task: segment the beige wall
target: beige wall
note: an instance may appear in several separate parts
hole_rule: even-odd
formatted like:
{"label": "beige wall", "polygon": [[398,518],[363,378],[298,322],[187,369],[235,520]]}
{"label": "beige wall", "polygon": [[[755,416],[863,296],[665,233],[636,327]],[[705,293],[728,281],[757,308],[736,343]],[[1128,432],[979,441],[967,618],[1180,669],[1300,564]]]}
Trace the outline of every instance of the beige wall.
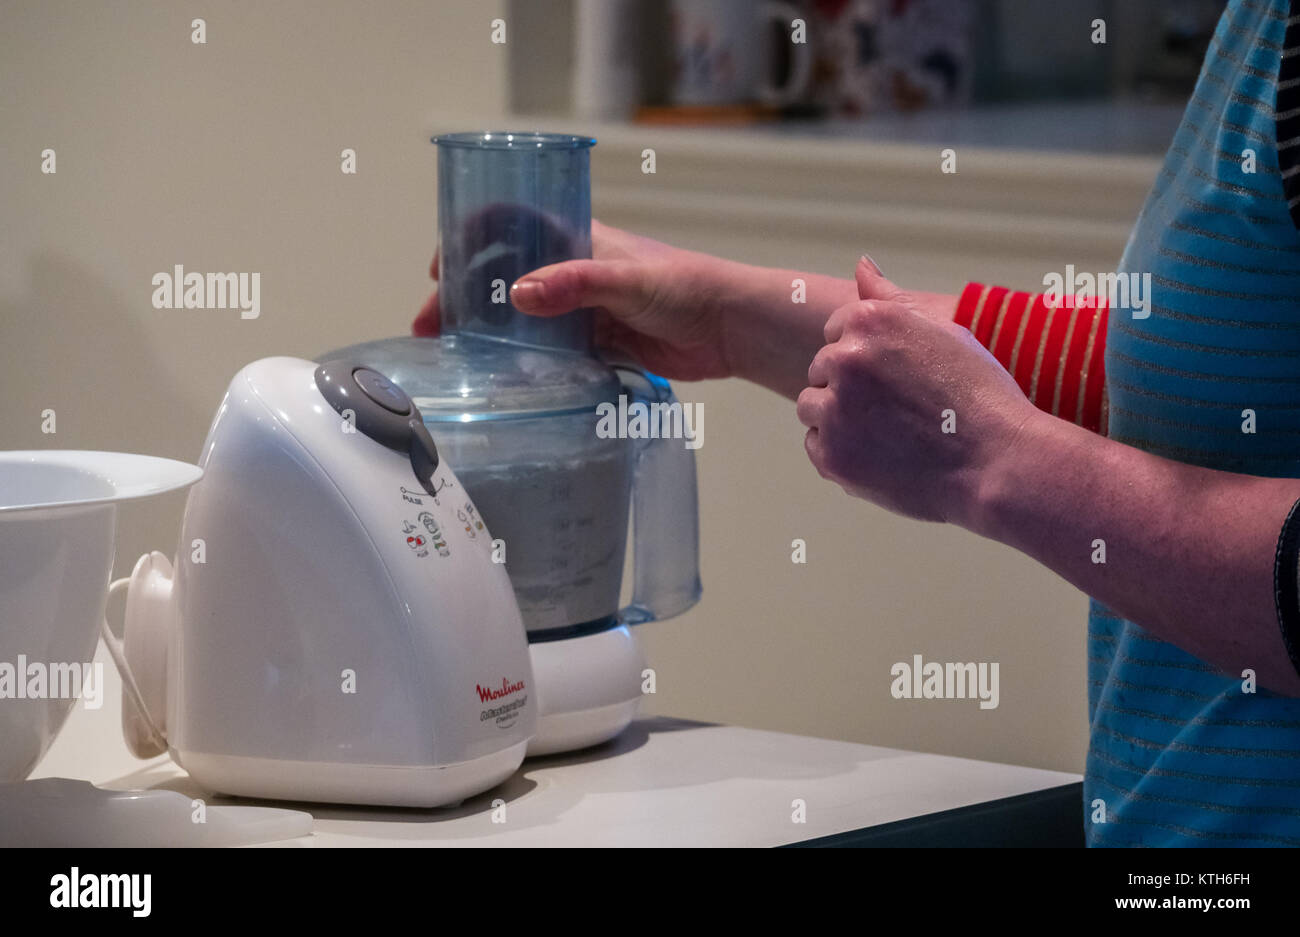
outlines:
{"label": "beige wall", "polygon": [[[5,447],[120,448],[194,461],[221,392],[240,365],[271,354],[312,355],[340,344],[403,331],[428,291],[427,266],[434,244],[434,154],[426,133],[430,111],[496,114],[506,98],[502,49],[488,41],[498,3],[209,2],[198,6],[161,2],[6,2],[0,13],[1,154],[0,203],[0,439]],[[199,271],[260,272],[262,316],[243,322],[237,312],[153,309],[151,276],[178,263]],[[173,549],[181,495],[122,511],[118,572],[148,548]],[[46,407],[57,410],[57,436],[41,435],[38,415]],[[41,175],[40,154],[47,146],[57,152],[57,175]],[[191,17],[206,18],[207,44],[191,44]],[[358,174],[340,172],[340,151],[357,150]]]}
{"label": "beige wall", "polygon": [[[508,89],[502,49],[488,42],[488,22],[504,5],[492,3],[210,3],[198,10],[169,3],[7,3],[0,15],[0,219],[0,440],[5,448],[109,448],[194,460],[220,392],[240,365],[268,354],[310,355],[343,343],[403,332],[427,290],[425,270],[434,238],[434,160],[426,135],[435,124],[486,126],[504,109]],[[1085,736],[1083,598],[1022,557],[958,531],[904,521],[850,498],[820,480],[804,458],[791,404],[747,385],[717,383],[680,388],[707,407],[707,443],[699,455],[705,600],[690,616],[644,629],[659,679],[658,711],[817,735],[1065,769],[1079,769]],[[606,218],[734,257],[846,273],[866,243],[808,241],[794,249],[744,226],[687,229],[614,208]],[[1002,706],[982,713],[973,702],[900,702],[889,698],[889,666],[916,653],[938,660],[999,661]],[[258,271],[262,276],[262,318],[243,322],[234,311],[155,311],[149,278],[179,262],[194,270]],[[123,510],[117,574],[145,549],[173,550],[182,496]],[[871,251],[894,277],[911,285],[953,288],[978,265],[937,266],[919,247],[891,248],[887,235],[872,232]],[[790,563],[790,541],[799,536],[810,545],[807,565]],[[339,151],[357,149],[359,174],[339,173]],[[189,20],[207,18],[207,45],[191,45]],[[40,411],[57,410],[58,435],[40,434]],[[57,175],[39,173],[40,152],[57,150]],[[1033,271],[994,263],[998,277]]]}

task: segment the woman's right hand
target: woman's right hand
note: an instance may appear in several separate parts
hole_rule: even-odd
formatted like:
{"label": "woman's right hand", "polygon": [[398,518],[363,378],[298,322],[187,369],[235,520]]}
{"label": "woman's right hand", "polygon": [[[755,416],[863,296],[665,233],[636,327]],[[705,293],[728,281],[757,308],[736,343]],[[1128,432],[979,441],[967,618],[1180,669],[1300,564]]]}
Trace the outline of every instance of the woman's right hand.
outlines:
{"label": "woman's right hand", "polygon": [[[732,370],[726,358],[719,289],[710,287],[710,265],[725,264],[720,259],[674,247],[592,221],[593,259],[569,260],[538,269],[520,278],[511,288],[511,303],[522,312],[543,317],[557,316],[578,308],[595,308],[597,346],[632,359],[655,373],[671,379],[691,381],[731,376]],[[428,300],[412,327],[415,335],[437,334],[438,307],[436,291]],[[430,274],[437,280],[439,259],[435,253]]]}

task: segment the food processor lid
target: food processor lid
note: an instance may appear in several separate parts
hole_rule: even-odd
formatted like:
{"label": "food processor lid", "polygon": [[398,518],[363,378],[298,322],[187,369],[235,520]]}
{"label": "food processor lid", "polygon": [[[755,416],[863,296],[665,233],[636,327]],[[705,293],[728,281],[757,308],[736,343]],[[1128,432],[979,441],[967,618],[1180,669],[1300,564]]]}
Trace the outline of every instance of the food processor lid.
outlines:
{"label": "food processor lid", "polygon": [[528,132],[492,131],[488,132],[465,132],[447,133],[434,136],[430,141],[439,146],[472,149],[554,150],[559,149],[589,149],[597,144],[593,137],[536,131]]}
{"label": "food processor lid", "polygon": [[484,420],[545,418],[592,411],[599,403],[616,401],[622,385],[612,368],[602,361],[577,352],[533,346],[474,335],[456,334],[434,338],[398,337],[364,343],[329,352],[319,359],[322,363],[345,358],[380,371],[407,393],[422,413],[425,422],[474,422]]}

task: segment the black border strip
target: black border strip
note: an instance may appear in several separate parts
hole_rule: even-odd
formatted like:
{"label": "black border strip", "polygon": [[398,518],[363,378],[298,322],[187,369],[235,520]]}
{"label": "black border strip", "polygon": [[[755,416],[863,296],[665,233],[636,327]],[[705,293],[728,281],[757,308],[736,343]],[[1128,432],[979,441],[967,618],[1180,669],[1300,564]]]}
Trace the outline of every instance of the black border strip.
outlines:
{"label": "black border strip", "polygon": [[1014,848],[1082,848],[1085,844],[1083,821],[1083,782],[1061,786],[791,844],[784,848],[860,847],[881,848],[993,847]]}

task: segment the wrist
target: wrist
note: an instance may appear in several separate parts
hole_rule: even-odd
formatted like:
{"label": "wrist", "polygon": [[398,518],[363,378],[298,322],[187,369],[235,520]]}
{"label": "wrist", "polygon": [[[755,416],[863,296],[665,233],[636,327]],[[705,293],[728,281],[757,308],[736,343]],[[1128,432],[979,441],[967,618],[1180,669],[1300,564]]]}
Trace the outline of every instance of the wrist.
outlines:
{"label": "wrist", "polygon": [[[729,292],[734,286],[726,270],[735,263],[701,252],[680,249],[667,261],[662,276],[663,281],[672,285],[661,291],[661,295],[690,321],[699,325],[701,334],[725,352],[727,311],[731,303]],[[728,377],[734,374],[728,361]]]}
{"label": "wrist", "polygon": [[1056,476],[1054,466],[1060,452],[1068,443],[1062,434],[1078,428],[1026,404],[1006,434],[998,434],[988,447],[989,451],[971,474],[969,487],[964,498],[964,509],[954,519],[959,525],[983,537],[1014,545],[1014,531],[1019,510],[1027,495],[1043,485],[1045,479]]}
{"label": "wrist", "polygon": [[958,309],[959,299],[957,295],[909,290],[905,292],[911,305],[917,310],[933,321],[942,322],[950,322],[954,320]]}
{"label": "wrist", "polygon": [[772,277],[775,271],[709,255],[702,255],[694,268],[693,293],[697,302],[703,303],[708,317],[714,322],[721,355],[728,375],[763,383],[765,363],[762,352],[765,322],[771,318],[767,307],[771,305]]}
{"label": "wrist", "polygon": [[825,345],[824,326],[834,310],[859,299],[855,281],[788,269],[770,268],[723,260],[710,270],[710,284],[716,292],[721,345],[730,373],[794,399],[806,385],[808,368],[815,354]]}

